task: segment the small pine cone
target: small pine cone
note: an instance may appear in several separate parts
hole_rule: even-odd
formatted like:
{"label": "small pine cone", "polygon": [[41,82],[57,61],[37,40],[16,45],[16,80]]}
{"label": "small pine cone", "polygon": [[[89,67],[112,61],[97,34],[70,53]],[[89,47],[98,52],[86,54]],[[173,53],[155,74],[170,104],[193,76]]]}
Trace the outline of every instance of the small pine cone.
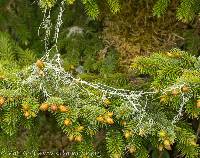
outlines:
{"label": "small pine cone", "polygon": [[0,97],[0,108],[5,102],[5,101],[4,97]]}
{"label": "small pine cone", "polygon": [[197,102],[197,108],[200,108],[200,99],[198,99]]}
{"label": "small pine cone", "polygon": [[42,103],[39,109],[42,111],[47,111],[49,107],[48,103]]}
{"label": "small pine cone", "polygon": [[50,107],[52,112],[56,112],[58,108],[57,105],[53,104],[54,105],[50,105],[52,106]]}
{"label": "small pine cone", "polygon": [[72,124],[71,120],[67,118],[67,119],[64,120],[64,124],[67,126],[71,125]]}
{"label": "small pine cone", "polygon": [[39,69],[43,69],[45,65],[43,61],[39,60],[37,60],[36,65]]}
{"label": "small pine cone", "polygon": [[60,105],[59,108],[60,112],[68,112],[69,111],[69,107],[63,106],[65,105]]}

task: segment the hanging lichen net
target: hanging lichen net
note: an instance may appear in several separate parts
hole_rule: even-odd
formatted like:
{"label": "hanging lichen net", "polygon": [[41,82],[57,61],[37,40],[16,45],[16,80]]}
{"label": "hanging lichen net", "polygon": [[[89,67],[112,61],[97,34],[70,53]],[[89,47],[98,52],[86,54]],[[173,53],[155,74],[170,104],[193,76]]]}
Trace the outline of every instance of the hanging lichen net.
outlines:
{"label": "hanging lichen net", "polygon": [[[111,100],[118,100],[119,104],[119,108],[123,106],[127,110],[131,111],[132,116],[128,116],[138,123],[136,127],[134,127],[134,131],[137,132],[144,128],[148,129],[150,130],[152,125],[155,123],[154,120],[149,117],[145,109],[148,103],[148,98],[152,96],[155,92],[132,91],[124,89],[118,89],[99,83],[93,83],[82,80],[79,78],[74,78],[70,72],[66,72],[62,66],[62,60],[58,51],[57,46],[57,42],[59,35],[60,27],[62,24],[62,16],[64,11],[65,3],[63,0],[60,5],[60,10],[58,14],[57,21],[55,27],[55,31],[53,40],[54,44],[51,48],[48,47],[50,34],[52,26],[51,21],[51,11],[44,10],[44,16],[43,21],[39,29],[43,28],[46,32],[44,40],[45,46],[46,51],[44,56],[33,65],[26,70],[31,74],[27,78],[22,81],[23,87],[28,87],[33,94],[35,90],[42,92],[42,93],[47,101],[50,100],[58,101],[67,100],[65,96],[71,97],[69,102],[75,102],[75,107],[88,108],[92,108],[95,104],[96,108],[100,107],[101,105],[106,106],[111,106],[112,103]],[[112,118],[108,119],[108,124],[113,124],[114,122]],[[99,116],[101,116],[106,112],[103,110],[100,111]],[[53,49],[56,52],[54,56],[50,57]],[[143,119],[145,119],[148,118],[147,123],[143,125]],[[98,120],[98,115],[97,119]]]}
{"label": "hanging lichen net", "polygon": [[[50,36],[53,26],[51,22],[51,10],[45,9],[43,20],[39,29],[45,29],[45,35],[44,41],[45,45],[45,54],[42,58],[32,65],[19,73],[17,73],[18,79],[16,82],[16,86],[9,85],[9,90],[12,90],[12,94],[26,96],[31,95],[33,99],[22,101],[25,118],[29,119],[36,116],[39,110],[45,111],[48,110],[55,115],[61,128],[70,136],[75,130],[69,126],[74,123],[78,125],[77,120],[81,118],[80,122],[81,122],[87,126],[86,133],[91,135],[97,131],[98,124],[102,124],[102,126],[111,126],[118,122],[133,133],[143,136],[151,133],[152,134],[157,131],[154,129],[165,129],[173,139],[174,134],[173,126],[180,118],[184,109],[184,106],[191,97],[190,94],[181,93],[179,109],[176,116],[169,121],[167,118],[157,118],[156,113],[152,113],[149,105],[157,104],[155,102],[158,93],[154,91],[135,91],[123,89],[118,89],[99,83],[94,83],[85,81],[79,78],[74,77],[70,72],[65,71],[62,65],[62,60],[57,48],[57,42],[59,35],[60,27],[62,24],[62,17],[65,7],[65,2],[61,1],[60,7],[54,31],[53,46],[49,47]],[[184,83],[180,85],[175,85],[168,89],[161,91],[164,94],[175,89],[181,89],[184,85]],[[32,104],[31,112],[27,112],[27,106],[28,102]],[[76,134],[80,136],[81,129]],[[75,137],[79,141],[82,137]],[[166,121],[161,121],[158,119],[166,119]],[[159,122],[166,122],[166,124],[162,124]],[[125,120],[129,120],[127,125]],[[52,56],[50,53],[56,53]],[[6,93],[1,95],[6,96]]]}

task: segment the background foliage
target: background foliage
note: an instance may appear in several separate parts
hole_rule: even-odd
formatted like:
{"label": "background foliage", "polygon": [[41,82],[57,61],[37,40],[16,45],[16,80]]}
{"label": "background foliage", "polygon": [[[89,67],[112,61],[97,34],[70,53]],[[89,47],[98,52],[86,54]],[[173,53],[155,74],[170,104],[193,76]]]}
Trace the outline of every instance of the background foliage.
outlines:
{"label": "background foliage", "polygon": [[[145,0],[139,1],[133,0],[115,1],[107,0],[103,1],[93,0],[66,0],[66,9],[63,16],[63,22],[58,43],[58,48],[61,53],[65,70],[69,71],[74,75],[88,81],[104,83],[116,87],[137,90],[144,90],[151,89],[159,92],[148,108],[149,115],[157,121],[158,125],[152,128],[153,133],[143,130],[138,133],[132,133],[135,122],[131,121],[129,109],[116,99],[111,99],[112,105],[107,107],[92,102],[92,98],[83,97],[81,101],[77,100],[81,105],[85,102],[91,103],[89,108],[77,108],[71,95],[77,91],[66,91],[62,101],[55,97],[45,101],[50,104],[55,103],[59,106],[61,101],[72,110],[72,114],[55,113],[50,109],[44,112],[39,108],[44,101],[39,91],[33,95],[13,91],[18,87],[17,82],[23,74],[15,77],[14,73],[27,67],[42,56],[44,48],[42,38],[45,33],[41,30],[39,38],[37,34],[38,28],[42,19],[42,13],[36,2],[43,10],[51,8],[52,12],[51,19],[55,23],[61,1],[47,0],[5,0],[0,2],[0,96],[6,97],[6,106],[1,107],[0,118],[1,122],[0,151],[2,157],[11,157],[8,152],[17,152],[13,157],[37,157],[37,154],[25,155],[21,152],[53,151],[58,152],[63,150],[80,152],[79,157],[95,157],[87,154],[99,151],[102,157],[135,157],[144,158],[149,156],[154,157],[173,157],[184,156],[193,158],[199,156],[199,135],[200,131],[199,120],[199,110],[197,106],[200,90],[199,57],[199,24],[198,15],[200,6],[197,0],[170,1],[166,0]],[[174,127],[169,122],[177,113],[183,95],[191,97],[184,110],[183,119]],[[108,115],[108,112],[113,112],[112,118],[116,122],[112,125],[94,120],[100,114]],[[74,122],[70,128],[66,127],[63,122],[67,115]],[[189,92],[183,93],[181,84],[189,86]],[[179,94],[173,95],[173,84],[178,85],[175,89]],[[94,131],[86,127],[91,124]],[[27,103],[30,109],[26,110]],[[161,125],[168,128],[162,129]],[[28,98],[22,98],[23,94]],[[181,48],[170,50],[175,47]],[[25,115],[28,110],[29,116]],[[84,125],[84,129],[79,128]],[[80,118],[84,120],[81,123]]]}

